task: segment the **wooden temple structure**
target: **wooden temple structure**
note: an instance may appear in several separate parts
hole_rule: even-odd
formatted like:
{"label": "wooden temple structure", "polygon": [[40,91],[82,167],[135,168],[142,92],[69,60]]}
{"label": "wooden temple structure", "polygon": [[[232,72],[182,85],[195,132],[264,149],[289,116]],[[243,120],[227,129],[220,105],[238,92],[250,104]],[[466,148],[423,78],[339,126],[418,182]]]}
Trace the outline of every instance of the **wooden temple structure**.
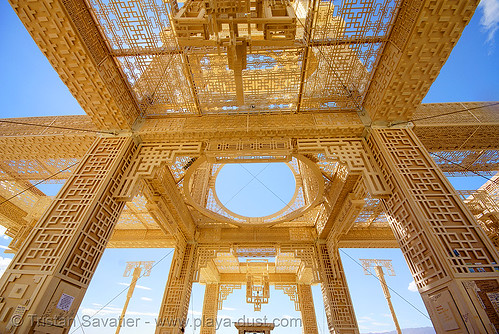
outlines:
{"label": "wooden temple structure", "polygon": [[[246,300],[257,309],[268,301],[270,284],[284,291],[302,314],[304,334],[318,334],[311,285],[320,284],[330,333],[353,334],[359,331],[338,248],[401,248],[437,333],[495,333],[499,330],[498,177],[494,177],[476,192],[456,192],[445,174],[494,173],[499,170],[499,104],[492,102],[420,104],[476,9],[479,0],[371,0],[367,1],[271,0],[37,0],[9,0],[23,24],[87,115],[8,119],[0,124],[0,221],[12,239],[9,250],[16,255],[0,281],[0,333],[67,333],[105,248],[176,248],[158,317],[179,322],[159,322],[156,334],[179,334],[184,326],[193,282],[206,284],[202,316],[214,319],[224,300],[234,289],[246,287]],[[215,178],[226,163],[285,163],[292,170],[296,186],[293,198],[283,210],[264,217],[244,217],[227,209],[216,193]],[[65,183],[55,198],[48,197],[31,184],[45,179]],[[215,333],[214,326],[203,326],[201,334]]]}

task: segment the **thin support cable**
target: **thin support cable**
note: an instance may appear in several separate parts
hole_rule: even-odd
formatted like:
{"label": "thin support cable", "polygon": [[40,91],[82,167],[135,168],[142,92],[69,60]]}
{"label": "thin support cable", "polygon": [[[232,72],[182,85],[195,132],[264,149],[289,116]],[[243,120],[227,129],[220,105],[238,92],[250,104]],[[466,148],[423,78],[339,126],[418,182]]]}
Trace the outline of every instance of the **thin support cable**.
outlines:
{"label": "thin support cable", "polygon": [[[223,206],[225,206],[235,197],[251,183],[255,178],[267,168],[270,164],[269,162],[260,172],[255,175],[257,176],[253,176],[253,178],[248,182],[228,200],[224,203],[223,202]],[[220,207],[215,213],[217,213],[224,208]]]}
{"label": "thin support cable", "polygon": [[461,168],[476,175],[494,183],[499,185],[499,184],[497,181],[487,177],[460,164],[446,158],[442,156],[432,152],[428,152],[428,153],[448,162]]}
{"label": "thin support cable", "polygon": [[81,161],[78,161],[61,170],[40,181],[25,189],[17,193],[6,199],[0,203],[0,206],[16,197],[33,188],[44,182],[49,180],[55,176],[63,172],[68,170],[73,167],[77,165]]}
{"label": "thin support cable", "polygon": [[[126,291],[129,289],[129,285],[122,290],[115,296],[104,305],[95,313],[86,320],[88,320],[92,319],[94,317],[99,313],[106,307],[109,305],[116,299]],[[174,249],[172,249],[167,253],[159,260],[152,265],[149,271],[150,272],[154,267],[160,263],[174,251]],[[75,333],[76,331],[82,327],[81,323],[80,326],[79,326],[72,331],[71,334]],[[138,277],[137,281],[143,277],[147,271],[145,271],[142,275]]]}
{"label": "thin support cable", "polygon": [[[362,107],[356,100],[352,93],[348,88],[343,82],[331,63],[325,55],[319,45],[319,47],[316,48],[326,62],[333,74],[337,79],[343,89],[344,89],[348,96],[354,104],[357,109],[358,112],[363,112],[363,108]],[[307,34],[306,38],[308,39],[306,40],[311,40],[312,35],[311,31],[307,31],[305,24],[297,17],[297,21],[300,23],[304,30],[304,34]]]}
{"label": "thin support cable", "polygon": [[[431,320],[431,318],[426,314],[405,298],[395,290],[385,283],[389,290],[393,292],[408,304],[428,319]],[[360,263],[347,253],[340,248],[339,247],[339,251],[340,251],[361,267],[364,268]],[[381,283],[381,280],[374,274],[368,269],[367,270],[367,271],[370,275],[374,277]]]}
{"label": "thin support cable", "polygon": [[[411,119],[411,120],[394,123],[389,125],[388,127],[390,127],[402,124],[406,124],[410,122],[415,122],[423,120],[435,118],[444,116],[451,115],[463,112],[480,109],[497,105],[499,105],[499,101],[495,103],[489,104],[481,106],[479,106],[471,108],[462,109],[455,111],[440,114],[436,115],[428,116],[415,119]],[[472,114],[475,118],[476,118],[476,116]]]}
{"label": "thin support cable", "polygon": [[108,131],[94,130],[77,128],[60,126],[51,125],[47,125],[24,122],[17,121],[13,121],[2,119],[0,119],[0,123],[4,123],[22,125],[33,126],[37,127],[50,128],[54,128],[59,129],[76,131],[93,133],[102,134],[107,134],[116,135],[116,132]]}
{"label": "thin support cable", "polygon": [[246,168],[241,164],[240,165],[241,167],[246,170],[249,174],[253,176],[253,179],[255,179],[261,184],[268,190],[278,199],[290,209],[292,209],[289,205],[288,203],[287,203],[273,191],[270,188],[254,175]]}

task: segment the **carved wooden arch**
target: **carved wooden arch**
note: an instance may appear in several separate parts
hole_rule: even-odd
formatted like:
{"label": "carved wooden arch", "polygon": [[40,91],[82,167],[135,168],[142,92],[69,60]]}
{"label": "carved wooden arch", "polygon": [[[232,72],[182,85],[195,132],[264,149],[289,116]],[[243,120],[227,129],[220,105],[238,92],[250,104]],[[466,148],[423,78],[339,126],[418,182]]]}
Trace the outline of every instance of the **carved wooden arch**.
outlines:
{"label": "carved wooden arch", "polygon": [[170,164],[174,163],[176,157],[180,155],[186,155],[197,156],[201,154],[202,150],[202,142],[192,142],[153,142],[141,143],[133,158],[133,162],[127,170],[121,182],[117,197],[123,200],[128,200],[134,196],[137,189],[138,182],[142,179],[151,178],[159,168],[168,163]]}
{"label": "carved wooden arch", "polygon": [[[183,180],[184,188],[184,196],[189,204],[203,214],[216,220],[239,226],[248,225],[257,225],[261,226],[266,225],[270,226],[285,221],[289,221],[303,214],[308,210],[316,206],[320,201],[322,197],[324,189],[324,183],[319,169],[314,162],[310,161],[307,157],[297,154],[293,154],[289,156],[295,161],[301,163],[307,172],[295,170],[288,164],[288,166],[292,172],[295,179],[295,191],[290,201],[281,210],[263,217],[246,217],[233,212],[224,205],[219,199],[214,186],[209,186],[213,193],[214,200],[221,210],[222,213],[218,214],[220,210],[214,211],[197,202],[193,197],[190,192],[186,190],[197,168],[207,163],[210,163],[210,158],[203,155],[195,161],[186,173]],[[309,202],[298,206],[297,197],[305,192],[305,184],[303,180],[307,176],[307,184],[314,184],[306,189],[313,195]],[[212,176],[215,180],[220,170],[219,168]],[[276,159],[277,162],[284,162],[279,159]]]}
{"label": "carved wooden arch", "polygon": [[296,148],[298,152],[302,154],[319,153],[325,154],[326,157],[332,161],[338,161],[345,165],[349,173],[356,173],[361,174],[365,183],[367,189],[373,197],[386,197],[390,192],[376,164],[372,160],[370,150],[363,138],[353,137],[355,138],[328,138],[296,139]]}

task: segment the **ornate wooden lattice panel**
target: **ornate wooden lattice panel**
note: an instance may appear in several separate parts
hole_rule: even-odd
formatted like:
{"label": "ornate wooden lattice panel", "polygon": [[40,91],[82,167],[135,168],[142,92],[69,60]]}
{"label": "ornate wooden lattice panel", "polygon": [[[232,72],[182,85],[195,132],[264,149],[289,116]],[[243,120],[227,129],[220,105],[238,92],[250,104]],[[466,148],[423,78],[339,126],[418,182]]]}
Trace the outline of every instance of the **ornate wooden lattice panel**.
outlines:
{"label": "ornate wooden lattice panel", "polygon": [[390,42],[386,44],[373,76],[363,104],[364,108],[368,111],[372,120],[389,121],[406,120],[411,119],[414,111],[421,101],[436,78],[439,72],[472,16],[479,2],[478,0],[459,0],[457,1],[402,1],[396,21],[390,34]]}
{"label": "ornate wooden lattice panel", "polygon": [[[415,244],[411,245],[413,250],[426,248],[425,252],[427,256],[420,257],[415,254],[410,258],[419,258],[424,261],[418,267],[422,270],[425,262],[432,265],[424,271],[428,278],[416,280],[420,288],[430,285],[436,279],[442,278],[447,275],[464,276],[481,271],[492,273],[496,270],[497,256],[496,252],[488,249],[490,245],[458,195],[426,153],[410,130],[378,130],[373,133],[371,143],[378,143],[376,156],[378,162],[382,163],[387,174],[392,173],[391,178],[386,177],[390,182],[392,189],[405,193],[405,201],[401,195],[394,194],[391,198],[384,201],[392,224],[404,224],[404,227],[397,225],[393,225],[404,245],[412,240],[417,240],[419,235],[422,239],[420,245]],[[447,259],[447,266],[452,271],[447,273],[439,264],[440,260],[432,258],[430,249],[435,248],[435,241],[445,256],[437,256],[442,259]],[[414,221],[409,215],[425,217],[426,224],[417,226],[424,223]],[[423,232],[430,233],[436,240],[429,239],[430,235],[422,237]],[[403,207],[412,204],[410,209]],[[442,255],[437,252],[432,256]],[[429,241],[428,247],[423,246]],[[386,159],[381,161],[381,155]],[[406,215],[403,220],[401,215]],[[414,223],[412,227],[409,222]]]}
{"label": "ornate wooden lattice panel", "polygon": [[[81,157],[77,158],[60,158],[40,159],[36,158],[27,160],[21,159],[14,159],[0,162],[0,179],[7,181],[16,181],[18,180],[29,181],[48,180],[44,183],[61,183],[71,175],[75,168]],[[82,143],[83,147],[86,143]]]}
{"label": "ornate wooden lattice panel", "polygon": [[[383,201],[392,228],[409,265],[411,271],[436,326],[442,326],[442,315],[437,312],[436,294],[455,299],[451,306],[461,314],[476,314],[470,298],[467,294],[463,294],[459,287],[463,281],[476,279],[497,278],[499,255],[462,201],[411,130],[373,130],[369,139],[376,161],[381,167],[384,175],[392,191],[392,195]],[[465,328],[483,331],[482,325],[471,320],[465,323],[455,318],[456,328]],[[490,321],[487,317],[481,316],[482,321],[486,324]]]}
{"label": "ornate wooden lattice panel", "polygon": [[[8,204],[12,209],[12,205],[16,207],[19,215],[14,221],[20,222],[25,215],[22,212],[26,213],[31,211],[37,201],[42,197],[43,197],[43,193],[36,188],[25,191],[31,185],[27,182],[21,181],[5,181],[1,180],[0,183],[0,195],[4,200],[11,199],[2,205]],[[9,216],[16,213],[15,211],[11,212],[5,212],[6,215]],[[20,194],[19,197],[15,195]],[[3,211],[7,209],[1,209]]]}
{"label": "ornate wooden lattice panel", "polygon": [[466,103],[424,104],[419,106],[413,116],[414,132],[428,150],[438,155],[433,155],[437,163],[446,174],[461,174],[473,176],[472,171],[487,171],[491,174],[499,169],[499,102],[468,102]]}
{"label": "ornate wooden lattice panel", "polygon": [[261,311],[262,304],[268,304],[270,296],[269,278],[268,274],[260,275],[247,273],[246,290],[246,302],[254,305],[254,311]]}
{"label": "ornate wooden lattice panel", "polygon": [[304,268],[307,268],[311,270],[312,277],[314,281],[319,281],[319,273],[317,261],[317,254],[314,246],[309,244],[304,244],[300,245],[296,244],[281,244],[279,248],[279,253],[289,253],[293,254],[295,259],[301,260]]}
{"label": "ornate wooden lattice panel", "polygon": [[497,249],[499,249],[499,172],[476,191],[460,191],[459,193],[465,198],[464,201],[468,207]]}
{"label": "ornate wooden lattice panel", "polygon": [[[109,54],[115,59],[125,74],[143,113],[147,115],[164,115],[170,113],[195,113],[286,112],[299,110],[302,104],[304,111],[356,108],[365,91],[371,74],[386,42],[399,5],[398,0],[378,0],[360,4],[345,0],[335,5],[332,1],[321,1],[313,8],[303,1],[288,3],[282,0],[242,6],[216,2],[191,1],[179,8],[172,2],[137,1],[127,2],[121,1],[89,0],[89,6],[99,28],[110,46]],[[236,17],[236,25],[228,18],[229,14]]]}
{"label": "ornate wooden lattice panel", "polygon": [[31,35],[41,50],[85,111],[91,116],[95,124],[102,128],[130,128],[139,114],[134,98],[118,67],[110,55],[105,41],[101,35],[84,0],[58,1],[12,1],[12,6]]}
{"label": "ornate wooden lattice panel", "polygon": [[[419,136],[418,130],[421,130],[434,128],[451,126],[460,127],[466,124],[478,126],[480,125],[485,126],[491,124],[491,125],[499,123],[499,104],[492,102],[465,102],[443,103],[431,103],[419,105],[414,114],[414,118],[411,122],[415,124],[415,133]],[[475,145],[471,146],[466,146],[472,143],[466,143],[466,137],[462,137],[457,133],[454,134],[446,132],[447,137],[441,138],[445,143],[448,139],[456,145],[452,148],[456,149],[465,144],[467,149],[476,147]],[[431,138],[433,146],[439,144],[436,138]],[[478,138],[477,136],[476,140],[488,140],[485,138]],[[481,145],[478,141],[476,144]]]}
{"label": "ornate wooden lattice panel", "polygon": [[215,334],[216,330],[216,324],[218,307],[219,289],[219,283],[209,283],[211,284],[206,284],[205,291],[203,306],[202,318],[202,322],[200,330],[200,334]]}
{"label": "ornate wooden lattice panel", "polygon": [[196,250],[197,246],[189,244],[179,245],[175,248],[175,253],[170,270],[158,319],[156,330],[156,334],[175,334],[185,327],[194,274],[196,263],[197,252]]}
{"label": "ornate wooden lattice panel", "polygon": [[178,140],[179,136],[186,140],[196,140],[231,139],[235,138],[250,139],[269,137],[291,138],[302,137],[308,138],[313,135],[324,136],[333,136],[337,135],[348,136],[361,136],[364,129],[363,125],[356,112],[348,112],[331,114],[325,113],[266,114],[229,115],[211,115],[207,117],[194,117],[154,118],[146,119],[139,131],[141,137],[144,141],[163,140]]}
{"label": "ornate wooden lattice panel", "polygon": [[318,330],[314,305],[313,299],[312,290],[310,285],[303,284],[299,284],[297,287],[298,298],[301,315],[302,319],[303,333],[310,334],[317,334]]}
{"label": "ornate wooden lattice panel", "polygon": [[[483,175],[486,171],[488,175],[493,175],[495,171],[499,170],[499,150],[460,150],[458,151],[439,151],[433,152],[432,156],[443,172],[451,176],[476,176],[475,172],[482,172]],[[482,133],[483,135],[487,135],[486,133]]]}
{"label": "ornate wooden lattice panel", "polygon": [[127,176],[123,181],[122,187],[119,196],[125,199],[133,197],[134,193],[137,189],[137,185],[138,181],[144,178],[151,178],[155,171],[161,166],[167,163],[170,164],[174,164],[176,155],[196,156],[200,154],[201,150],[201,142],[156,142],[142,144],[137,151],[134,161],[127,172]]}
{"label": "ornate wooden lattice panel", "polygon": [[379,172],[372,165],[369,160],[369,150],[360,138],[321,138],[319,139],[298,139],[296,144],[299,152],[304,154],[311,153],[324,153],[327,158],[344,163],[350,173],[359,173],[363,175],[366,186],[373,196],[384,196],[388,194],[385,182],[380,176]]}
{"label": "ornate wooden lattice panel", "polygon": [[218,306],[218,310],[222,310],[223,305],[223,301],[225,301],[229,295],[233,292],[234,289],[241,289],[242,285],[240,284],[224,283],[220,283],[219,286]]}
{"label": "ornate wooden lattice panel", "polygon": [[[73,129],[83,129],[89,131],[97,130],[89,117],[81,115],[73,116],[33,117],[2,119],[8,123],[0,122],[0,144],[3,148],[0,155],[3,165],[10,167],[10,171],[19,174],[15,177],[19,179],[31,180],[44,178],[65,167],[71,163],[80,160],[92,145],[96,138],[95,134]],[[56,175],[52,178],[67,178],[70,173],[63,173],[63,175]],[[34,176],[28,179],[27,175]]]}
{"label": "ornate wooden lattice panel", "polygon": [[282,290],[284,294],[286,294],[290,299],[293,303],[296,311],[300,311],[300,306],[298,292],[298,288],[296,284],[275,284],[275,289],[278,290]]}
{"label": "ornate wooden lattice panel", "polygon": [[[380,1],[368,3],[363,3],[348,1],[335,2],[331,1],[320,1],[307,18],[310,24],[310,35],[306,35],[311,46],[308,51],[306,79],[302,106],[299,110],[322,109],[341,106],[357,108],[366,90],[370,75],[375,67],[375,63],[381,52],[388,37],[389,30],[393,23],[400,1]],[[300,21],[300,24],[307,24]]]}
{"label": "ornate wooden lattice panel", "polygon": [[207,266],[210,261],[216,258],[218,253],[231,253],[231,249],[230,245],[210,244],[200,244],[198,247],[197,259],[198,263],[197,265],[199,269]]}
{"label": "ornate wooden lattice panel", "polygon": [[359,331],[354,311],[340,257],[337,248],[329,247],[324,243],[317,243],[318,260],[320,264],[321,282],[321,287],[329,330],[332,334],[337,332],[350,334],[358,334]]}
{"label": "ornate wooden lattice panel", "polygon": [[[33,228],[38,221],[43,215],[46,210],[52,201],[52,197],[40,197],[31,209],[23,219],[24,221],[18,226],[14,226],[10,228],[6,233],[8,236],[8,232],[16,232],[12,235],[12,239],[9,245],[9,251],[6,250],[6,252],[18,252],[24,242],[31,232]],[[13,209],[8,206],[4,209],[11,210]],[[0,208],[0,213],[4,214],[3,213],[2,206]],[[16,210],[14,212],[9,214],[17,214]]]}
{"label": "ornate wooden lattice panel", "polygon": [[[27,332],[30,325],[41,326],[69,327],[102,254],[124,205],[113,196],[119,185],[120,179],[131,161],[135,148],[131,138],[116,137],[112,138],[101,138],[97,140],[32,231],[0,281],[0,293],[6,297],[2,302],[2,307],[10,316],[0,323],[2,331],[16,330],[20,333]],[[14,322],[22,319],[26,312],[38,315],[35,319],[52,319],[56,316],[66,320],[62,325],[25,322],[20,326],[14,329]],[[67,307],[58,307],[63,300],[69,302]],[[10,313],[15,307],[19,312]]]}

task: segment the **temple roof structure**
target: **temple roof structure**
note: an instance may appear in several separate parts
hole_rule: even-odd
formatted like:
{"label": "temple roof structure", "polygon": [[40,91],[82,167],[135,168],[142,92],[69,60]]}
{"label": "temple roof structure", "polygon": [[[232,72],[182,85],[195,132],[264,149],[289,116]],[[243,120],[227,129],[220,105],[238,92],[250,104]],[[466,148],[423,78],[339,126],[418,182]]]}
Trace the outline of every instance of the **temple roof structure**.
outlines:
{"label": "temple roof structure", "polygon": [[[499,102],[421,103],[477,7],[479,0],[371,0],[367,1],[297,0],[62,0],[10,1],[24,26],[87,115],[0,119],[0,222],[13,239],[8,250],[19,253],[0,282],[4,310],[0,328],[20,332],[45,327],[43,317],[34,324],[12,322],[30,311],[73,319],[105,247],[175,247],[175,253],[159,316],[185,320],[193,280],[206,285],[204,313],[216,317],[217,308],[232,290],[246,284],[246,298],[257,310],[268,301],[270,283],[283,290],[301,311],[307,333],[318,333],[310,285],[321,283],[331,332],[359,333],[339,254],[339,247],[400,247],[437,328],[488,331],[497,319],[484,314],[494,309],[483,293],[498,294],[499,222],[497,174],[478,191],[457,193],[443,175],[492,175],[499,170]],[[294,179],[294,192],[283,210],[261,217],[249,217],[231,211],[217,194],[215,183],[224,164],[286,163]],[[38,182],[66,182],[54,200],[35,187]],[[157,333],[183,333],[183,323],[158,325]],[[442,297],[453,313],[467,316],[452,320],[435,301]],[[66,325],[47,328],[62,333]]]}

